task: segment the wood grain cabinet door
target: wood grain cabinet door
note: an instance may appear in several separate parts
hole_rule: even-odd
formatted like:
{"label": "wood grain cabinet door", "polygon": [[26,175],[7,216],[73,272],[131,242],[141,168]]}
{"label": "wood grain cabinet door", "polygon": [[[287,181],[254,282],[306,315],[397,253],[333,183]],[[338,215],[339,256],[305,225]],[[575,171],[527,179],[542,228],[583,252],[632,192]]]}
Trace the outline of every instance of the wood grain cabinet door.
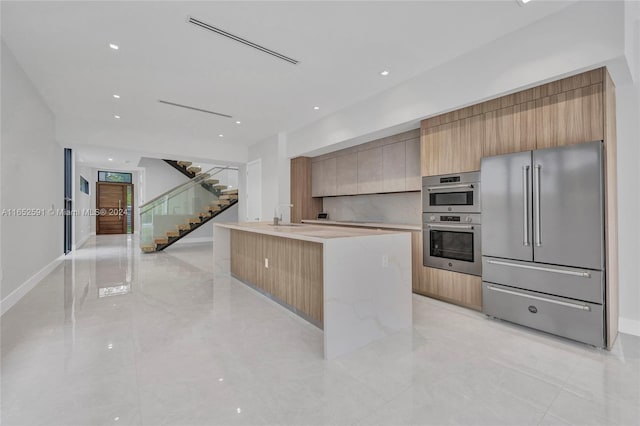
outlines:
{"label": "wood grain cabinet door", "polygon": [[420,165],[420,139],[416,138],[416,139],[405,141],[405,165],[406,191],[420,191],[422,187]]}
{"label": "wood grain cabinet door", "polygon": [[379,147],[357,152],[358,183],[357,188],[359,194],[377,193],[382,192],[383,188],[382,181],[383,176],[382,167],[382,147]]}
{"label": "wood grain cabinet door", "polygon": [[423,129],[422,138],[422,175],[424,176],[466,172],[479,170],[485,136],[484,127],[484,115],[477,115],[464,119],[429,128]]}
{"label": "wood grain cabinet door", "polygon": [[323,174],[322,163],[321,161],[314,161],[311,165],[312,173],[311,171],[312,187],[312,197],[319,197],[323,196],[321,187],[322,185]]}
{"label": "wood grain cabinet door", "polygon": [[344,155],[343,155],[336,158],[336,195],[351,195],[357,193],[357,178],[358,174],[357,169],[357,153],[356,152]]}
{"label": "wood grain cabinet door", "polygon": [[405,191],[406,185],[406,149],[404,141],[382,146],[382,156],[383,178],[382,187],[383,192],[398,192]]}
{"label": "wood grain cabinet door", "polygon": [[540,149],[586,142],[604,139],[603,86],[599,83],[535,100],[536,110],[536,148]]}
{"label": "wood grain cabinet door", "polygon": [[323,196],[333,196],[337,195],[336,162],[336,157],[332,158],[329,158],[322,161],[322,178],[321,191]]}
{"label": "wood grain cabinet door", "polygon": [[485,134],[483,152],[484,157],[531,150],[536,149],[536,129],[535,122],[536,114],[534,101],[529,102],[489,112],[485,114]]}

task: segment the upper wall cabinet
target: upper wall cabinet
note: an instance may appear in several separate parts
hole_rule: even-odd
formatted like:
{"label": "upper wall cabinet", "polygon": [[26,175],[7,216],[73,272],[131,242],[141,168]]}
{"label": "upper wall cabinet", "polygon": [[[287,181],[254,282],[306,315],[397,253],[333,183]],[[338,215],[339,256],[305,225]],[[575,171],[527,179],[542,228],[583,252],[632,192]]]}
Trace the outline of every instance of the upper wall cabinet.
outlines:
{"label": "upper wall cabinet", "polygon": [[357,193],[358,175],[358,170],[357,153],[356,152],[336,157],[336,191],[335,195],[348,195]]}
{"label": "upper wall cabinet", "polygon": [[532,150],[536,148],[536,136],[535,121],[536,117],[535,102],[531,101],[526,103],[512,106],[489,112],[485,114],[485,135],[483,152],[483,156],[492,156],[515,152]]}
{"label": "upper wall cabinet", "polygon": [[330,158],[312,163],[312,197],[319,197],[332,195],[336,195],[336,158]]}
{"label": "upper wall cabinet", "polygon": [[418,128],[410,131],[317,157],[312,162],[312,193],[315,197],[413,191],[421,191],[420,156],[420,132]]}
{"label": "upper wall cabinet", "polygon": [[382,147],[379,147],[357,152],[357,172],[358,178],[357,189],[357,193],[360,194],[383,192],[384,188],[383,183],[383,151]]}
{"label": "upper wall cabinet", "polygon": [[603,87],[601,83],[588,86],[542,98],[535,101],[536,111],[536,136],[538,149],[560,146],[604,139],[603,106]]}
{"label": "upper wall cabinet", "polygon": [[422,187],[420,165],[420,139],[405,141],[405,175],[406,179],[405,188],[406,191],[420,191]]}
{"label": "upper wall cabinet", "polygon": [[475,171],[480,169],[480,163],[485,135],[483,114],[429,128],[423,129],[422,146],[422,176]]}
{"label": "upper wall cabinet", "polygon": [[383,192],[398,192],[406,190],[406,142],[398,142],[392,144],[386,145],[382,147]]}

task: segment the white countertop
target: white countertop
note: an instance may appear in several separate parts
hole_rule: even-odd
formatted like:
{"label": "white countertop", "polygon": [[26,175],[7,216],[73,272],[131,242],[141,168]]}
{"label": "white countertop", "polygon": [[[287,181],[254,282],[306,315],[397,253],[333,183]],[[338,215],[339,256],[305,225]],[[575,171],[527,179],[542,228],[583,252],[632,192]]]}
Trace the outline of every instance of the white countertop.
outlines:
{"label": "white countertop", "polygon": [[338,221],[328,220],[302,220],[303,223],[322,225],[347,226],[353,227],[368,228],[390,229],[397,230],[418,231],[422,231],[421,225],[399,224],[367,222]]}
{"label": "white countertop", "polygon": [[373,229],[370,227],[355,228],[343,226],[332,226],[308,224],[301,224],[273,226],[268,222],[239,222],[237,223],[216,223],[215,226],[231,229],[293,239],[303,240],[312,242],[323,243],[328,240],[343,238],[366,237],[390,234],[396,234],[401,231]]}

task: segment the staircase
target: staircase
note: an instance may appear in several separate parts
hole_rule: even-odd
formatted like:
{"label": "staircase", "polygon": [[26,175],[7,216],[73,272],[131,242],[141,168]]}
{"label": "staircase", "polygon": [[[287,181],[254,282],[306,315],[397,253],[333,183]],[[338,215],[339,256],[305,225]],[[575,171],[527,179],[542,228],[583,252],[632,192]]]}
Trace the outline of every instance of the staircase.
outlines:
{"label": "staircase", "polygon": [[215,167],[205,172],[201,171],[199,167],[192,167],[190,162],[174,162],[176,168],[181,167],[194,175],[189,181],[164,193],[141,206],[140,211],[141,235],[140,248],[145,253],[151,253],[161,251],[170,246],[234,205],[238,202],[238,188],[230,188],[219,182],[227,173],[238,171],[230,167]]}

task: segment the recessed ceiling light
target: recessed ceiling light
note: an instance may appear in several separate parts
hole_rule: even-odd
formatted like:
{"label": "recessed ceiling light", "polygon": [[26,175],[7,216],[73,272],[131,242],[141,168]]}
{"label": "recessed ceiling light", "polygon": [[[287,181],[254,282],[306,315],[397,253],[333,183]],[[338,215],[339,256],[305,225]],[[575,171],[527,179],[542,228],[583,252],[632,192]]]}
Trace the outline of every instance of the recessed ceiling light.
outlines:
{"label": "recessed ceiling light", "polygon": [[517,2],[518,2],[520,6],[523,6],[532,0],[517,0]]}
{"label": "recessed ceiling light", "polygon": [[241,124],[241,121],[237,120],[239,121],[236,121],[236,124]]}
{"label": "recessed ceiling light", "polygon": [[120,95],[116,94],[113,94],[113,98],[118,99],[120,99]]}
{"label": "recessed ceiling light", "polygon": [[119,46],[115,44],[111,43],[110,42],[109,47],[114,50],[118,50],[119,48]]}
{"label": "recessed ceiling light", "polygon": [[389,71],[387,70],[382,70],[384,71],[380,72],[380,75],[385,76],[389,75]]}
{"label": "recessed ceiling light", "polygon": [[313,108],[314,110],[318,110],[321,108],[318,106],[314,106]]}
{"label": "recessed ceiling light", "polygon": [[113,161],[113,158],[108,158],[108,161]]}
{"label": "recessed ceiling light", "polygon": [[121,117],[118,115],[114,115],[115,120],[116,119],[120,119]]}
{"label": "recessed ceiling light", "polygon": [[219,134],[219,137],[223,138],[221,137],[225,136],[223,134]]}

